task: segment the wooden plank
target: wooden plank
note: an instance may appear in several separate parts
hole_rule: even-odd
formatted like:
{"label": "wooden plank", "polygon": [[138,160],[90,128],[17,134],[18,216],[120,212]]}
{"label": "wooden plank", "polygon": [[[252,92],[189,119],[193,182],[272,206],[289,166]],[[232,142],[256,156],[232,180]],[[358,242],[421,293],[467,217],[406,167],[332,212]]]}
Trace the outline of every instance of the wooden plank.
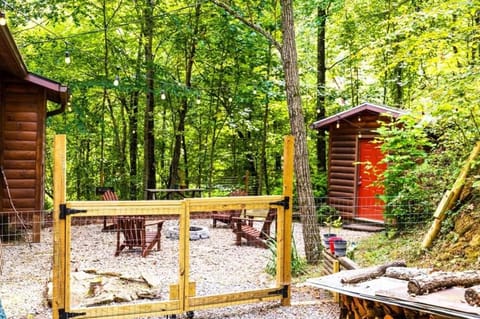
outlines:
{"label": "wooden plank", "polygon": [[[35,194],[35,189],[31,187],[23,188],[13,188],[9,182],[10,193],[13,199],[16,200],[24,198],[29,199],[30,199],[34,198]],[[4,198],[8,198],[8,193],[6,189],[3,190],[4,196]]]}
{"label": "wooden plank", "polygon": [[14,182],[18,179],[18,180],[31,179],[36,179],[36,174],[35,170],[29,169],[23,169],[5,168],[5,173],[9,182],[9,183]]}
{"label": "wooden plank", "polygon": [[351,179],[341,179],[331,178],[330,181],[330,185],[333,186],[343,186],[354,187],[354,181]]}
{"label": "wooden plank", "polygon": [[349,193],[353,193],[354,189],[354,187],[353,185],[349,186],[345,186],[333,184],[329,186],[330,191],[335,192]]}
{"label": "wooden plank", "polygon": [[34,160],[4,160],[3,166],[4,164],[4,169],[9,169],[13,168],[18,169],[35,169],[36,167],[36,161]]}
{"label": "wooden plank", "polygon": [[[31,211],[36,210],[36,203],[34,198],[15,198],[13,201],[15,208],[20,211],[25,210]],[[12,207],[11,206],[8,197],[4,197],[2,203],[4,209]]]}
{"label": "wooden plank", "polygon": [[342,149],[343,152],[337,151],[339,152],[332,152],[330,156],[331,159],[340,160],[344,160],[355,161],[355,154],[349,148],[347,153],[346,151],[348,150],[344,150]]}
{"label": "wooden plank", "polygon": [[343,167],[353,167],[354,163],[354,161],[350,160],[332,160],[331,163],[332,167],[338,167],[336,166]]}
{"label": "wooden plank", "polygon": [[277,287],[275,288],[271,288],[247,291],[237,292],[218,295],[213,295],[201,296],[193,297],[188,299],[189,309],[203,309],[215,307],[224,307],[241,304],[248,303],[269,301],[280,300],[282,297],[280,290],[281,287]]}
{"label": "wooden plank", "polygon": [[351,173],[347,173],[334,171],[330,173],[330,180],[345,179],[351,179],[352,177]]}
{"label": "wooden plank", "polygon": [[3,131],[4,139],[6,141],[37,141],[37,132],[23,131]]}
{"label": "wooden plank", "polygon": [[37,155],[36,151],[20,150],[12,150],[4,149],[3,153],[4,157],[4,159],[9,160],[35,160],[37,156]]}
{"label": "wooden plank", "polygon": [[[4,143],[3,149],[6,150],[21,150],[30,151],[35,150],[37,149],[37,145],[36,141],[17,141],[6,140]],[[35,125],[34,131],[37,129],[37,125]],[[26,129],[22,129],[22,131],[24,130]]]}
{"label": "wooden plank", "polygon": [[18,112],[6,112],[5,115],[6,122],[26,122],[26,123],[30,122],[37,123],[37,122],[39,118],[39,114],[36,112],[20,112],[16,111]]}
{"label": "wooden plank", "polygon": [[166,301],[151,303],[137,304],[125,305],[105,306],[82,308],[76,308],[70,311],[77,313],[84,313],[86,314],[80,318],[102,318],[109,319],[149,317],[159,317],[182,312],[178,299],[173,301]]}
{"label": "wooden plank", "polygon": [[38,125],[38,123],[34,122],[14,122],[10,121],[5,123],[4,124],[4,130],[9,131],[37,131]]}
{"label": "wooden plank", "polygon": [[346,166],[331,165],[331,171],[333,172],[345,174],[350,174],[352,177],[355,172],[355,167],[352,162],[352,165]]}
{"label": "wooden plank", "polygon": [[33,188],[37,181],[36,179],[8,179],[10,189],[20,189]]}
{"label": "wooden plank", "polygon": [[329,197],[328,200],[329,205],[346,206],[353,206],[354,202],[355,199],[352,197]]}

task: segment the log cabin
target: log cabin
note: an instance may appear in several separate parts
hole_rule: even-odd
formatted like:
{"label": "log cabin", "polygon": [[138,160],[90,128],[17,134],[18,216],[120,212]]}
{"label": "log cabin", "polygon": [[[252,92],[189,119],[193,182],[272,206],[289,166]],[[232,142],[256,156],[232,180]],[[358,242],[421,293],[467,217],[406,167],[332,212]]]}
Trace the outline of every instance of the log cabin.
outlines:
{"label": "log cabin", "polygon": [[378,176],[385,170],[386,166],[382,161],[383,155],[378,144],[374,142],[376,130],[381,124],[394,120],[406,112],[398,109],[366,103],[357,106],[312,123],[311,128],[318,130],[324,130],[328,131],[327,202],[345,219],[349,221],[369,222],[383,224],[384,203],[377,197],[383,193],[382,187],[376,183]]}
{"label": "log cabin", "polygon": [[[39,243],[42,217],[44,206],[44,188],[45,172],[44,164],[46,121],[47,117],[62,113],[65,109],[69,98],[68,88],[56,82],[32,73],[28,71],[11,33],[7,25],[0,25],[0,175],[1,179],[0,206],[0,239],[24,228],[29,230],[31,241]],[[53,101],[53,106],[46,107]]]}

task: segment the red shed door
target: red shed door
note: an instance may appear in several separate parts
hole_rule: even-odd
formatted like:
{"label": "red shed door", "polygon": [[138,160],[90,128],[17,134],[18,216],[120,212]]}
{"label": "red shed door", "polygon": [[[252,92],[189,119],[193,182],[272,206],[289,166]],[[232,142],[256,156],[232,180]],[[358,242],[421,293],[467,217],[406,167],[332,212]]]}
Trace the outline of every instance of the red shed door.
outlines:
{"label": "red shed door", "polygon": [[378,198],[378,195],[383,195],[383,187],[375,184],[378,178],[386,168],[386,163],[378,163],[383,159],[383,155],[378,144],[374,143],[372,139],[359,139],[359,163],[358,171],[357,204],[357,218],[362,218],[383,221],[383,217],[384,205],[383,201]]}

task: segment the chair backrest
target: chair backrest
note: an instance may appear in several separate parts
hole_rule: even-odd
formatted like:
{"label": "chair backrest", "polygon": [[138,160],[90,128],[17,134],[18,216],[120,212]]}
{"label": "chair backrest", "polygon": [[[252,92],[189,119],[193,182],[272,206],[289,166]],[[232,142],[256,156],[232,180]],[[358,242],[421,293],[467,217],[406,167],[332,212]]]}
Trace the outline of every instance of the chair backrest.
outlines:
{"label": "chair backrest", "polygon": [[143,246],[145,243],[145,216],[119,216],[117,219],[117,225],[118,229],[122,232],[125,238],[125,244],[135,246]]}
{"label": "chair backrest", "polygon": [[261,231],[262,236],[265,236],[265,234],[268,238],[270,235],[270,230],[272,222],[275,220],[277,214],[277,210],[272,208],[271,209],[270,208],[266,217],[263,225]]}
{"label": "chair backrest", "polygon": [[111,190],[108,190],[103,193],[102,198],[104,200],[119,200],[118,197],[115,192]]}
{"label": "chair backrest", "polygon": [[[233,191],[227,196],[231,197],[238,196],[248,196],[248,193],[245,191],[241,189],[238,189]],[[242,213],[245,213],[245,209],[242,209],[238,210],[233,210],[229,211],[232,217],[241,217]]]}

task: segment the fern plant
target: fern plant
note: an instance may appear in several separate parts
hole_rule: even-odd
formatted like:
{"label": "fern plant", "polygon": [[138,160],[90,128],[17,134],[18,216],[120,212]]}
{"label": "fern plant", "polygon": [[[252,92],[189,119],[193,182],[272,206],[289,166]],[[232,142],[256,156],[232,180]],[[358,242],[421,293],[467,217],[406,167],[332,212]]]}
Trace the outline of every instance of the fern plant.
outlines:
{"label": "fern plant", "polygon": [[[307,263],[305,258],[301,257],[298,253],[294,239],[292,235],[291,263],[291,276],[296,277],[307,273]],[[275,277],[277,270],[276,268],[277,264],[276,262],[277,258],[277,243],[275,239],[268,239],[267,244],[268,248],[271,253],[270,258],[267,263],[266,268],[266,272],[271,275]]]}

